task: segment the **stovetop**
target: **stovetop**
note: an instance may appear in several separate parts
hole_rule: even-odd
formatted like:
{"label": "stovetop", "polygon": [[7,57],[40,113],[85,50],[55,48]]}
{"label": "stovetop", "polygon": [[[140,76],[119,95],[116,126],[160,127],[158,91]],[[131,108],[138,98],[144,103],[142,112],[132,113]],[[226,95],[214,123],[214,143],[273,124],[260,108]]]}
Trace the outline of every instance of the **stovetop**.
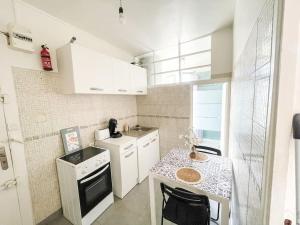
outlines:
{"label": "stovetop", "polygon": [[61,159],[76,165],[93,157],[107,150],[99,148],[96,148],[91,146],[75,152],[68,155],[66,155],[60,158]]}

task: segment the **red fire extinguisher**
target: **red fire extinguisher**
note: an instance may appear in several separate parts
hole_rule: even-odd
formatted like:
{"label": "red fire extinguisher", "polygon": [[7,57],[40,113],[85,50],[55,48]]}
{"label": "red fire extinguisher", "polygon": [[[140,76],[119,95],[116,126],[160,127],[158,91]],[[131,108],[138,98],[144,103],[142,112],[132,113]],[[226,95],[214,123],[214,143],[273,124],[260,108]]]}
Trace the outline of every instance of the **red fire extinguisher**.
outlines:
{"label": "red fire extinguisher", "polygon": [[42,66],[45,71],[51,71],[53,70],[51,62],[51,56],[50,58],[49,48],[45,45],[41,45],[42,49],[40,53],[41,55],[41,60]]}

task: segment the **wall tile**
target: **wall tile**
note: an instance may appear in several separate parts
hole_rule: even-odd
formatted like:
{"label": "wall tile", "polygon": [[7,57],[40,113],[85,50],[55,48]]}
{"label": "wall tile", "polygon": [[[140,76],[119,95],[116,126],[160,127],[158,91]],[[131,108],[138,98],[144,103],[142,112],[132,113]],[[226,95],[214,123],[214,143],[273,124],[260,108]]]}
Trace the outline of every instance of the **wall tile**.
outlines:
{"label": "wall tile", "polygon": [[150,88],[147,96],[137,96],[137,102],[138,122],[140,125],[158,127],[160,135],[160,151],[162,157],[169,152],[172,148],[180,146],[184,147],[182,140],[179,139],[179,135],[186,132],[186,131],[190,126],[191,102],[191,89],[189,85],[177,85],[179,86],[158,87],[154,88]]}
{"label": "wall tile", "polygon": [[[87,146],[94,142],[94,131],[98,128],[104,128],[111,117],[117,118],[119,122],[118,129],[122,130],[125,122],[134,127],[137,122],[137,105],[135,96],[91,95],[66,95],[60,94],[58,88],[59,76],[55,74],[47,75],[44,72],[14,68],[14,77],[23,136],[25,140],[25,151],[27,163],[35,220],[39,222],[61,208],[60,198],[56,168],[55,159],[64,153],[58,130],[73,126],[82,126],[85,128],[80,129],[83,146]],[[39,139],[32,141],[31,138],[35,136]]]}
{"label": "wall tile", "polygon": [[232,83],[230,133],[229,149],[231,149],[231,155],[233,159],[235,184],[234,193],[233,219],[232,223],[242,225],[262,224],[262,213],[263,213],[261,196],[264,180],[263,171],[265,160],[268,157],[265,144],[267,139],[266,135],[268,128],[266,122],[268,119],[268,111],[270,108],[269,98],[273,95],[269,92],[272,76],[271,72],[274,65],[270,60],[273,52],[272,47],[273,33],[272,28],[274,20],[273,16],[274,10],[274,0],[268,0],[255,24],[245,47],[236,64]]}

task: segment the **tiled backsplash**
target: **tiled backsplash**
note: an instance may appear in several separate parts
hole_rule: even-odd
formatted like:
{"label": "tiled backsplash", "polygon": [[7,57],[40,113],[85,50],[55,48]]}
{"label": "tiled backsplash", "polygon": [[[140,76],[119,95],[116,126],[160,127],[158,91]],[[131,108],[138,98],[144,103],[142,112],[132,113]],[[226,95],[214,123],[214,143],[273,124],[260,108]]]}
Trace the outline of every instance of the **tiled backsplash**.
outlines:
{"label": "tiled backsplash", "polygon": [[162,157],[170,150],[178,145],[183,146],[182,140],[179,139],[179,135],[184,133],[190,127],[191,119],[190,121],[191,109],[191,96],[192,90],[190,85],[180,85],[176,86],[158,87],[148,89],[148,96],[138,96],[137,100],[138,122],[140,125],[157,127],[159,128],[160,138],[160,151]]}
{"label": "tiled backsplash", "polygon": [[14,68],[13,70],[22,130],[25,143],[25,151],[34,211],[36,223],[41,221],[56,211],[61,208],[58,182],[56,168],[55,159],[63,154],[63,148],[61,138],[59,133],[60,129],[76,126],[80,127],[81,135],[83,146],[87,146],[94,141],[94,129],[107,127],[108,119],[112,117],[118,119],[120,129],[126,121],[130,126],[136,125],[137,121],[137,105],[135,96],[107,95],[64,95],[59,93],[59,86],[58,84],[59,74],[49,73],[18,68]]}
{"label": "tiled backsplash", "polygon": [[274,52],[272,48],[274,37],[273,26],[276,22],[274,16],[274,0],[268,0],[257,21],[250,35],[247,43],[235,67],[234,75],[232,85],[230,132],[230,143],[229,147],[233,161],[235,182],[234,187],[234,202],[232,212],[233,224],[247,225],[258,224],[263,224],[263,204],[264,194],[263,185],[265,180],[264,171],[269,154],[268,149],[268,132],[270,128],[268,122],[270,119],[268,115],[271,106],[270,101],[274,94],[270,92],[274,76],[272,73],[274,66],[272,59]]}

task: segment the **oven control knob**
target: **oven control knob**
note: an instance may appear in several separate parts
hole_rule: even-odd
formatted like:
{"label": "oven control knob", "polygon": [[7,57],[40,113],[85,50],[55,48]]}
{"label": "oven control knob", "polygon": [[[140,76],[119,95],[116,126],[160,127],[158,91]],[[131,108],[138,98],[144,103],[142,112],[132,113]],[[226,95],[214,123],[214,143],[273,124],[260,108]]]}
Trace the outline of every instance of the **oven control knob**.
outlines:
{"label": "oven control knob", "polygon": [[101,165],[101,163],[100,162],[96,162],[95,166],[97,167]]}
{"label": "oven control knob", "polygon": [[85,175],[87,172],[84,170],[82,170],[81,173],[83,175]]}

